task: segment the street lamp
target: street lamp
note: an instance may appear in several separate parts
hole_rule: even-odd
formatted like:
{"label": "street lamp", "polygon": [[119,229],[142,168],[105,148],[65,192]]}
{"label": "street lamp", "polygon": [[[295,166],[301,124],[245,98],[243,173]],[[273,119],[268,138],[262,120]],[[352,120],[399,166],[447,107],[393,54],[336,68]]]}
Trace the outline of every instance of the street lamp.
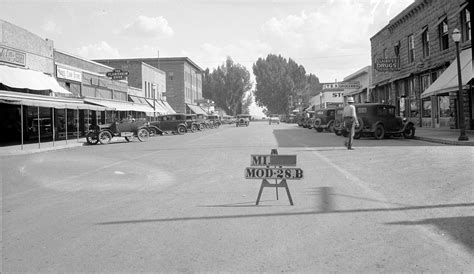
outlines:
{"label": "street lamp", "polygon": [[459,120],[460,136],[458,137],[458,141],[468,141],[469,139],[466,134],[465,129],[464,113],[464,109],[462,85],[461,67],[460,62],[459,43],[461,39],[461,34],[460,32],[456,27],[453,31],[452,35],[452,39],[453,39],[456,45],[457,68],[458,78],[458,92],[457,94],[459,115],[458,116]]}

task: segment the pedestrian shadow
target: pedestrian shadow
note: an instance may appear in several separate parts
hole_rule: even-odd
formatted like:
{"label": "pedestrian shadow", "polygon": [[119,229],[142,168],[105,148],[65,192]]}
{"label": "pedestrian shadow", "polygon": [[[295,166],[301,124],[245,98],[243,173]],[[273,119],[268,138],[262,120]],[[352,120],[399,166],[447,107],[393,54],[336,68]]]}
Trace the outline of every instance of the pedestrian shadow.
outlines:
{"label": "pedestrian shadow", "polygon": [[437,218],[433,218],[425,219],[417,221],[406,221],[385,223],[388,225],[409,225],[416,226],[420,225],[425,226],[433,226],[449,235],[453,240],[465,246],[472,251],[474,250],[474,216],[467,216],[463,217],[457,217]]}

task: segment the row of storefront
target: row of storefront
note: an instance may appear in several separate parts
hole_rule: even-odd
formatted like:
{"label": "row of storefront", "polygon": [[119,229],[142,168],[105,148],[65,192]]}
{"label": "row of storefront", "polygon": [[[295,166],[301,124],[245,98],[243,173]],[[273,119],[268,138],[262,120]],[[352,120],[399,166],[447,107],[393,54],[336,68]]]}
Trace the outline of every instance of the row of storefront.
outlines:
{"label": "row of storefront", "polygon": [[[121,67],[111,66],[77,56],[55,48],[53,41],[41,38],[34,34],[8,22],[0,20],[0,111],[2,134],[0,138],[0,146],[34,141],[67,139],[83,137],[90,125],[109,123],[126,118],[154,120],[158,115],[174,113],[178,107],[180,112],[187,111],[191,113],[205,113],[202,108],[192,104],[192,100],[185,101],[184,86],[191,86],[200,92],[188,93],[195,98],[202,98],[201,83],[197,77],[192,78],[193,82],[187,83],[182,78],[182,89],[175,88],[179,77],[167,77],[177,72],[168,72],[140,60],[133,62],[126,61]],[[194,76],[202,70],[187,58],[178,58],[178,62],[194,64]],[[183,99],[172,107],[166,97],[178,98],[181,92]],[[167,90],[169,78],[172,86]],[[183,76],[185,69],[183,64]]]}

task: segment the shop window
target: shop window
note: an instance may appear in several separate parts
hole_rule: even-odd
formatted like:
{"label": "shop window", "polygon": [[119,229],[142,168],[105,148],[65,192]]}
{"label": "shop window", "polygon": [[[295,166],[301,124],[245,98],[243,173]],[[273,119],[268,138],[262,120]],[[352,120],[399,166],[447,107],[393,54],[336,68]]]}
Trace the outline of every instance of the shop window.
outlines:
{"label": "shop window", "polygon": [[424,98],[422,102],[423,109],[422,110],[422,117],[427,118],[431,117],[431,99],[429,98]]}
{"label": "shop window", "polygon": [[440,50],[445,50],[449,48],[449,31],[448,26],[447,19],[444,19],[438,26],[440,48]]}
{"label": "shop window", "polygon": [[421,92],[422,92],[428,88],[431,83],[431,74],[425,74],[421,76],[420,80],[420,84]]}
{"label": "shop window", "polygon": [[414,62],[415,55],[414,51],[415,47],[414,35],[413,34],[407,37],[409,38],[407,39],[408,43],[408,62],[410,63]]}
{"label": "shop window", "polygon": [[30,139],[38,138],[38,134],[40,138],[48,138],[52,137],[53,130],[52,127],[52,120],[51,109],[49,108],[40,107],[38,113],[38,107],[27,107],[26,116],[27,138]]}
{"label": "shop window", "polygon": [[461,13],[461,21],[462,37],[462,41],[466,41],[471,40],[471,27],[470,12],[466,7]]}
{"label": "shop window", "polygon": [[422,37],[421,35],[422,41],[423,57],[425,58],[429,56],[430,55],[429,40],[429,34],[428,29],[426,26],[423,32],[422,33]]}
{"label": "shop window", "polygon": [[452,112],[450,107],[449,96],[447,95],[445,96],[438,96],[438,100],[439,110],[440,117],[444,117],[446,118],[451,117]]}
{"label": "shop window", "polygon": [[169,80],[173,80],[174,78],[174,73],[173,72],[169,72]]}

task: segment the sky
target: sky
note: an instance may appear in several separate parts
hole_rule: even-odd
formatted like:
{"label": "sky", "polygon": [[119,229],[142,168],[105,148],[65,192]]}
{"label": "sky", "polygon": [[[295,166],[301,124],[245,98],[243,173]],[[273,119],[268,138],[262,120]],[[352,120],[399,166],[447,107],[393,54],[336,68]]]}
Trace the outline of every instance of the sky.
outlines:
{"label": "sky", "polygon": [[[292,59],[305,68],[306,72],[316,75],[321,82],[341,81],[347,76],[370,64],[370,39],[394,17],[413,2],[413,0],[192,0],[74,0],[0,0],[0,18],[25,29],[41,37],[53,40],[55,48],[89,59],[155,57],[188,57],[202,68],[211,70],[225,63],[226,57],[231,57],[234,62],[245,66],[253,76],[252,65],[260,58],[264,58],[269,54],[275,54]],[[260,110],[253,104],[250,112],[261,114]]]}

